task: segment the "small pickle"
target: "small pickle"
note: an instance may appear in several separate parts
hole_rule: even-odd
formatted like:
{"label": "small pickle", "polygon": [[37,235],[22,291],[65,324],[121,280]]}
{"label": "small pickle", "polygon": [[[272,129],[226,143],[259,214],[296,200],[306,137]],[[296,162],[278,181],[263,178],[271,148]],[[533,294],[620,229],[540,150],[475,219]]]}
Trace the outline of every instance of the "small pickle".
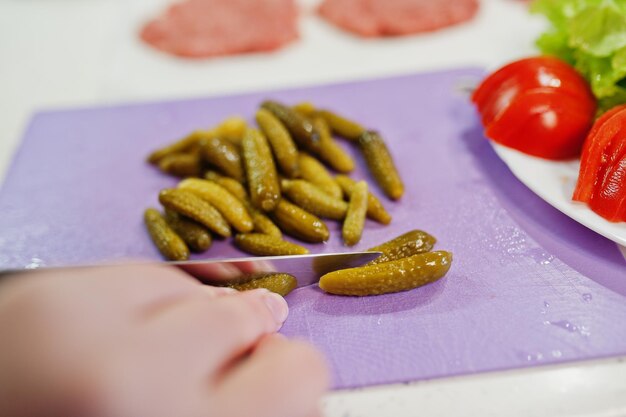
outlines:
{"label": "small pickle", "polygon": [[315,115],[322,117],[328,124],[332,132],[346,139],[356,142],[366,129],[359,124],[328,110],[320,110],[315,112]]}
{"label": "small pickle", "polygon": [[316,109],[315,105],[311,102],[300,102],[293,106],[292,109],[306,117],[308,117],[312,116]]}
{"label": "small pickle", "polygon": [[153,208],[149,208],[144,213],[144,221],[151,238],[161,254],[168,260],[177,261],[187,260],[189,256],[189,249],[183,240],[167,223],[159,211]]}
{"label": "small pickle", "polygon": [[266,101],[262,103],[261,107],[273,113],[283,124],[291,134],[293,138],[301,147],[314,153],[317,153],[319,146],[319,133],[308,119],[298,112],[289,107],[274,101]]}
{"label": "small pickle", "polygon": [[[391,217],[382,204],[379,199],[370,192],[368,192],[368,200],[367,217],[373,220],[386,225],[390,223],[392,219]],[[342,189],[345,194],[349,199],[352,194],[356,181],[345,175],[337,175],[335,179]]]}
{"label": "small pickle", "polygon": [[257,209],[250,207],[250,212],[253,220],[254,226],[254,232],[269,235],[278,238],[282,238],[282,233],[279,228],[275,225],[273,221]]}
{"label": "small pickle", "polygon": [[220,174],[214,171],[207,171],[205,174],[205,179],[212,181],[220,185],[226,189],[238,199],[243,202],[247,199],[247,192],[242,184],[238,181],[233,178],[227,177]]}
{"label": "small pickle", "polygon": [[349,246],[353,246],[360,241],[364,227],[365,219],[367,210],[368,194],[368,187],[366,181],[360,181],[355,186],[351,195],[345,220],[343,225],[342,232],[344,243]]}
{"label": "small pickle", "polygon": [[324,165],[315,158],[305,153],[301,152],[299,156],[300,171],[302,179],[309,181],[331,196],[338,199],[343,199],[343,193],[340,186],[335,181]]}
{"label": "small pickle", "polygon": [[170,144],[151,153],[148,157],[148,163],[157,164],[165,157],[172,154],[189,152],[188,151],[198,145],[202,139],[212,136],[212,132],[210,131],[197,130],[176,142]]}
{"label": "small pickle", "polygon": [[247,123],[245,119],[239,116],[232,116],[227,118],[222,122],[214,129],[215,135],[221,138],[228,140],[236,145],[240,145],[244,134],[247,127]]}
{"label": "small pickle", "polygon": [[226,189],[213,181],[195,178],[189,178],[180,182],[178,187],[181,189],[191,191],[214,206],[228,222],[238,231],[242,233],[246,233],[253,230],[253,222],[248,212],[241,201],[239,200]]}
{"label": "small pickle", "polygon": [[324,218],[328,218],[336,220],[342,220],[345,216],[349,205],[344,201],[331,196],[309,182],[302,180],[283,180],[281,183],[282,192],[293,202],[297,205],[313,214]]}
{"label": "small pickle", "polygon": [[281,199],[276,207],[275,211],[272,213],[275,221],[282,231],[305,242],[318,243],[328,240],[330,235],[326,224],[314,215],[295,205],[283,199]]}
{"label": "small pickle", "polygon": [[205,160],[210,164],[216,167],[226,175],[235,179],[241,182],[245,177],[244,170],[239,150],[237,146],[227,140],[215,136],[201,140],[202,155]]}
{"label": "small pickle", "polygon": [[[282,233],[278,227],[273,223],[274,222],[259,210],[252,206],[252,205],[244,189],[244,193],[242,194],[240,200],[244,205],[251,217],[254,225],[253,232],[265,234],[279,238],[282,238]],[[241,196],[236,196],[239,198]]]}
{"label": "small pickle", "polygon": [[204,252],[209,249],[212,243],[211,235],[206,228],[193,220],[187,219],[177,213],[167,209],[165,213],[165,218],[170,227],[179,235],[192,251],[200,253]]}
{"label": "small pickle", "polygon": [[248,129],[245,134],[242,144],[244,161],[245,165],[248,183],[250,198],[254,206],[264,211],[268,212],[273,211],[280,199],[280,187],[278,181],[278,176],[267,140],[261,132],[255,129]]}
{"label": "small pickle", "polygon": [[201,167],[201,159],[198,152],[191,152],[189,153],[178,153],[170,154],[162,158],[158,163],[159,169],[164,172],[179,177],[196,177],[200,175]]}
{"label": "small pickle", "polygon": [[239,291],[245,291],[263,288],[280,295],[284,297],[296,288],[297,284],[297,279],[292,275],[285,273],[265,273],[263,274],[255,274],[248,276],[246,281],[229,285],[229,287],[236,289]]}
{"label": "small pickle", "polygon": [[177,189],[164,189],[159,194],[159,201],[164,207],[198,222],[217,234],[224,237],[231,237],[231,232],[229,225],[217,209],[209,203],[192,192],[187,190]]}
{"label": "small pickle", "polygon": [[242,250],[251,254],[259,256],[299,255],[309,253],[308,249],[294,243],[286,241],[276,237],[265,234],[257,233],[250,233],[248,234],[239,234],[235,236],[235,244]]}
{"label": "small pickle", "polygon": [[429,251],[434,247],[436,240],[432,235],[420,230],[412,230],[380,245],[368,249],[368,251],[377,251],[382,253],[379,257],[367,264],[370,265],[393,261]]}
{"label": "small pickle", "polygon": [[342,270],[334,271],[322,276],[319,283],[321,289],[331,294],[360,296],[375,295],[404,291],[416,288],[438,280],[448,272],[452,261],[452,254],[444,251],[437,251],[419,254],[389,262]]}
{"label": "small pickle", "polygon": [[354,170],[355,165],[352,158],[335,140],[332,136],[327,122],[322,117],[315,117],[312,122],[320,134],[320,146],[317,155],[323,161],[336,171],[344,173],[348,173]]}
{"label": "small pickle", "polygon": [[372,174],[387,196],[395,201],[401,198],[404,192],[404,186],[391,156],[383,140],[379,134],[368,130],[359,137],[359,145],[368,166]]}
{"label": "small pickle", "polygon": [[297,177],[299,173],[298,160],[298,151],[288,131],[279,119],[274,116],[271,112],[262,108],[256,112],[256,120],[262,131],[265,135],[272,149],[277,164],[285,175],[291,178]]}

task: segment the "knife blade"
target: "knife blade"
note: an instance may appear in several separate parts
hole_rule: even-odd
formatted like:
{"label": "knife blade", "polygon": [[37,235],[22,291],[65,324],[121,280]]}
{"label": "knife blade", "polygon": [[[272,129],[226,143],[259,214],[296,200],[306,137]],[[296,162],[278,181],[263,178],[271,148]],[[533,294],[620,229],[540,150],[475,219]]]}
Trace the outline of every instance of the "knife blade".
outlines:
{"label": "knife blade", "polygon": [[[296,277],[298,282],[297,287],[307,286],[318,282],[321,276],[331,271],[361,266],[379,256],[381,252],[364,251],[360,252],[315,254],[280,256],[251,257],[165,262],[159,262],[159,264],[174,265],[180,267],[193,275],[202,276],[202,266],[213,267],[220,264],[231,265],[238,269],[249,270],[256,270],[255,263],[263,270],[267,270],[268,264],[274,271],[288,273]],[[34,269],[16,269],[0,270],[0,278],[10,274],[37,271],[80,268],[113,267],[118,267],[126,265],[153,265],[158,262],[122,262],[106,264],[41,267]],[[224,285],[241,281],[242,276],[237,276],[230,279],[220,279],[219,284]]]}
{"label": "knife blade", "polygon": [[[332,271],[361,266],[379,256],[380,252],[364,251],[366,252],[336,253],[255,257],[201,260],[195,261],[173,262],[174,265],[182,266],[185,270],[190,271],[194,275],[202,275],[198,269],[206,265],[227,264],[237,268],[243,264],[247,264],[244,269],[254,269],[254,263],[260,263],[261,268],[266,269],[269,263],[274,271],[291,274],[297,279],[297,288],[307,286],[318,282],[321,276]],[[219,284],[223,285],[241,281],[241,276],[228,280],[219,280]]]}

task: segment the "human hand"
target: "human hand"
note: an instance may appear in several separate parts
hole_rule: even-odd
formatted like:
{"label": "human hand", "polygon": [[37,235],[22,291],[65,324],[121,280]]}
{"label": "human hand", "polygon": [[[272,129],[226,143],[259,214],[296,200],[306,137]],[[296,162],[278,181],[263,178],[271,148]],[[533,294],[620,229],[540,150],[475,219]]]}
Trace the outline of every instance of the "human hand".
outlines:
{"label": "human hand", "polygon": [[231,263],[226,262],[198,263],[187,263],[183,265],[177,265],[183,270],[201,281],[209,284],[222,285],[234,282],[239,282],[242,276],[253,274],[277,272],[274,266],[271,262],[262,259],[258,259],[254,261]]}
{"label": "human hand", "polygon": [[100,268],[72,269],[26,273],[7,278],[0,285],[0,415],[21,416],[142,417],[308,417],[317,413],[317,401],[327,386],[328,375],[323,359],[310,346],[273,334],[287,317],[287,305],[281,297],[263,290],[240,293],[228,289],[203,286],[180,270],[162,266],[112,266]]}

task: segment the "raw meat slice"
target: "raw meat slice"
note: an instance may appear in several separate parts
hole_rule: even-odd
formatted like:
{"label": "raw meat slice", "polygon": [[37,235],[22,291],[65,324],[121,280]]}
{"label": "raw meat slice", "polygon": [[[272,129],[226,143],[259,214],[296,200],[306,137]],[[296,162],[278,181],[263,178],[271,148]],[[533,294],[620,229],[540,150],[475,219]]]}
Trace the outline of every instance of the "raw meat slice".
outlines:
{"label": "raw meat slice", "polygon": [[171,6],[159,17],[145,25],[140,34],[143,40],[157,49],[183,57],[200,58],[260,51],[268,51],[276,49],[298,38],[297,22],[298,12],[294,0],[187,0]]}
{"label": "raw meat slice", "polygon": [[365,37],[393,36],[432,31],[470,20],[476,13],[479,7],[478,0],[325,0],[319,8],[319,13],[329,21],[344,29]]}

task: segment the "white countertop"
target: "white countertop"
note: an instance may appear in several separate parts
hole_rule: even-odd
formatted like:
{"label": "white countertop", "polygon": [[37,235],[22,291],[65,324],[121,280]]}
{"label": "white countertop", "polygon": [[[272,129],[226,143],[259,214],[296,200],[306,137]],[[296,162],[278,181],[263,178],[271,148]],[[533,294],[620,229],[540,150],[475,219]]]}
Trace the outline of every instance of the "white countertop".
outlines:
{"label": "white countertop", "polygon": [[[373,77],[463,66],[494,68],[515,58],[535,53],[533,41],[543,28],[543,20],[527,14],[525,2],[518,0],[482,0],[480,15],[471,23],[433,34],[396,39],[364,41],[343,33],[321,21],[311,11],[317,0],[302,0],[305,11],[301,23],[301,39],[280,52],[202,61],[183,61],[171,58],[147,48],[138,41],[136,34],[142,22],[171,0],[0,0],[0,179],[4,174],[28,120],[39,109],[190,97]],[[405,385],[378,387],[328,394],[324,407],[327,417],[439,416],[626,416],[626,358],[436,380]]]}

